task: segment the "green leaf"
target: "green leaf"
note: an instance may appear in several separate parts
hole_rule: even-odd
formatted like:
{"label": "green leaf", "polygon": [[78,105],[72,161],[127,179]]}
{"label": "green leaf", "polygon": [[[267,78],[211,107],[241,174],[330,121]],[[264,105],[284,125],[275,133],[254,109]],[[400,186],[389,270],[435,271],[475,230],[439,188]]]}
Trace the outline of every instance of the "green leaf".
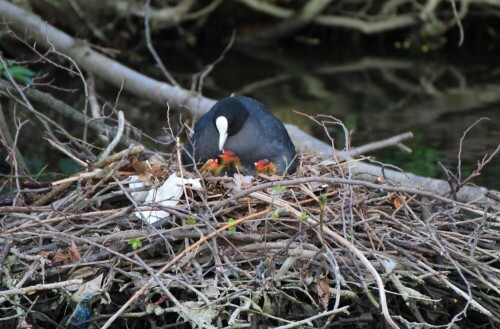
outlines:
{"label": "green leaf", "polygon": [[322,204],[326,204],[327,201],[327,197],[325,195],[321,195],[319,198],[319,202]]}
{"label": "green leaf", "polygon": [[16,65],[9,68],[9,70],[14,77],[17,76],[21,76],[32,77],[36,76],[36,72],[33,71],[25,67],[19,66]]}
{"label": "green leaf", "polygon": [[[228,231],[232,233],[236,232],[236,226],[231,226],[233,227],[228,228]],[[228,222],[231,223],[235,222],[234,221],[234,219],[233,218],[229,218]]]}
{"label": "green leaf", "polygon": [[186,220],[186,224],[189,225],[193,225],[197,223],[196,218],[193,216],[189,216]]}
{"label": "green leaf", "polygon": [[[12,66],[13,64],[13,60],[6,60],[7,66],[8,67]],[[3,63],[0,62],[0,71],[4,71],[4,68]]]}
{"label": "green leaf", "polygon": [[[37,73],[25,67],[21,66],[13,65],[13,61],[9,60],[7,62],[7,69],[15,80],[24,84],[30,84],[32,81],[32,79]],[[5,68],[1,63],[0,66],[0,72],[4,77],[8,79],[8,74]]]}
{"label": "green leaf", "polygon": [[303,222],[304,221],[308,218],[308,216],[306,212],[302,212],[300,216],[300,218]]}
{"label": "green leaf", "polygon": [[318,199],[321,213],[324,214],[324,213],[326,209],[327,197],[325,195],[321,195]]}
{"label": "green leaf", "polygon": [[286,188],[286,186],[277,185],[273,187],[273,191],[276,192],[281,192],[285,190]]}
{"label": "green leaf", "polygon": [[277,208],[272,214],[271,217],[274,219],[279,218],[279,212]]}
{"label": "green leaf", "polygon": [[283,159],[285,163],[286,166],[288,166],[288,161],[287,157],[283,155]]}
{"label": "green leaf", "polygon": [[135,238],[128,240],[128,244],[131,245],[132,249],[135,250],[136,250],[142,247],[142,243],[140,239],[136,238]]}
{"label": "green leaf", "polygon": [[345,119],[344,121],[345,127],[346,125],[347,130],[353,132],[357,130],[357,128],[358,116],[355,114],[348,114]]}

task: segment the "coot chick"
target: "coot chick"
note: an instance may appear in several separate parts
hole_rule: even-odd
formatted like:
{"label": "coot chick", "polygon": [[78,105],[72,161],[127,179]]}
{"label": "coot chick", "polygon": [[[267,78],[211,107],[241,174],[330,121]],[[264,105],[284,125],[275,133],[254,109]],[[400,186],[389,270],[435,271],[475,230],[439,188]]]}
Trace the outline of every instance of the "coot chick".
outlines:
{"label": "coot chick", "polygon": [[200,173],[204,176],[211,174],[214,175],[218,175],[222,167],[221,166],[219,163],[218,159],[209,159],[199,170]]}
{"label": "coot chick", "polygon": [[255,165],[256,173],[259,174],[264,174],[271,175],[276,174],[277,170],[277,168],[275,164],[267,159],[262,159],[253,164]]}
{"label": "coot chick", "polygon": [[242,174],[250,175],[255,173],[255,165],[259,160],[266,159],[275,165],[279,173],[291,173],[295,172],[297,165],[295,148],[282,122],[269,112],[263,104],[251,98],[242,96],[235,96],[220,100],[204,115],[200,119],[195,127],[195,131],[182,153],[182,163],[192,169],[193,163],[199,166],[204,164],[207,160],[220,158],[224,161],[224,150],[232,151],[239,157],[240,163],[238,169]]}

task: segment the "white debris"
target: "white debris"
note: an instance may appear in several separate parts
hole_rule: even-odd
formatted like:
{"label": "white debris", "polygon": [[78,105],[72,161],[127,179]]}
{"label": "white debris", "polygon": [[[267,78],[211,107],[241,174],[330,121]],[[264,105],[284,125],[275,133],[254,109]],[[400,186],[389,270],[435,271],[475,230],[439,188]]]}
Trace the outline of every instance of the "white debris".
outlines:
{"label": "white debris", "polygon": [[[179,203],[179,199],[183,192],[183,185],[191,185],[191,189],[198,190],[203,190],[199,179],[183,179],[179,177],[175,174],[170,175],[163,185],[156,189],[151,189],[148,194],[142,206],[153,206],[174,207]],[[166,211],[160,210],[141,210],[134,213],[137,217],[145,220],[151,224],[170,215]]]}

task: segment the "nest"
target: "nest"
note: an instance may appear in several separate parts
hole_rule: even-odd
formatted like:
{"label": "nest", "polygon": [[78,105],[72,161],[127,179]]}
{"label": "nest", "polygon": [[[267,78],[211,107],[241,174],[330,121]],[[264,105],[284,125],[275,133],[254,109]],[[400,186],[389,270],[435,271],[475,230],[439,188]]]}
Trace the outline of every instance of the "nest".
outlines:
{"label": "nest", "polygon": [[[140,150],[109,158],[90,169],[90,173],[77,175],[50,187],[27,185],[15,195],[18,206],[0,206],[0,258],[2,285],[0,292],[1,328],[12,328],[18,325],[37,328],[75,327],[80,328],[124,327],[141,328],[295,328],[409,327],[486,328],[500,325],[499,211],[474,204],[464,204],[424,191],[402,188],[378,178],[371,182],[352,180],[347,165],[304,156],[298,171],[293,176],[223,177],[203,177],[200,190],[185,184],[176,206],[140,203],[132,195],[139,190],[154,190],[179,167],[175,163],[145,162],[135,159]],[[164,211],[162,219],[151,224],[144,220],[145,211]],[[135,174],[150,183],[149,187],[132,187],[128,178]],[[196,175],[178,172],[186,177],[200,178]]]}

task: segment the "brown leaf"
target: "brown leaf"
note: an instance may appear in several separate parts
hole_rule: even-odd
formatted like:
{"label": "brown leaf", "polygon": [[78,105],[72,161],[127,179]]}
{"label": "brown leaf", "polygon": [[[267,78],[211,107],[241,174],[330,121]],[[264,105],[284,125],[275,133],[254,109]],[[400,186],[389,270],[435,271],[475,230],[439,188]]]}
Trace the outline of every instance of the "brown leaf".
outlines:
{"label": "brown leaf", "polygon": [[140,177],[144,181],[150,181],[152,177],[159,178],[165,176],[165,170],[166,164],[163,158],[156,156],[152,156],[149,160],[141,161],[134,157],[129,158],[129,162]]}
{"label": "brown leaf", "polygon": [[72,239],[71,243],[71,247],[70,245],[69,251],[71,258],[71,259],[73,262],[77,261],[81,259],[81,256],[79,252],[78,248]]}
{"label": "brown leaf", "polygon": [[[395,207],[396,208],[400,208],[403,204],[403,203],[400,198],[400,197],[396,197],[393,202],[393,203]],[[406,200],[407,197],[404,195],[403,197],[402,195],[402,199],[405,200]]]}
{"label": "brown leaf", "polygon": [[326,274],[324,277],[319,280],[316,286],[316,290],[319,298],[319,304],[327,311],[328,307],[330,296],[330,289],[328,277]]}
{"label": "brown leaf", "polygon": [[157,178],[159,178],[165,176],[167,169],[167,164],[164,158],[160,156],[155,154],[148,160],[149,162],[149,167],[148,172],[153,176]]}
{"label": "brown leaf", "polygon": [[52,260],[53,265],[56,265],[61,263],[64,265],[69,264],[70,262],[70,256],[67,251],[62,250],[58,249],[55,254]]}

